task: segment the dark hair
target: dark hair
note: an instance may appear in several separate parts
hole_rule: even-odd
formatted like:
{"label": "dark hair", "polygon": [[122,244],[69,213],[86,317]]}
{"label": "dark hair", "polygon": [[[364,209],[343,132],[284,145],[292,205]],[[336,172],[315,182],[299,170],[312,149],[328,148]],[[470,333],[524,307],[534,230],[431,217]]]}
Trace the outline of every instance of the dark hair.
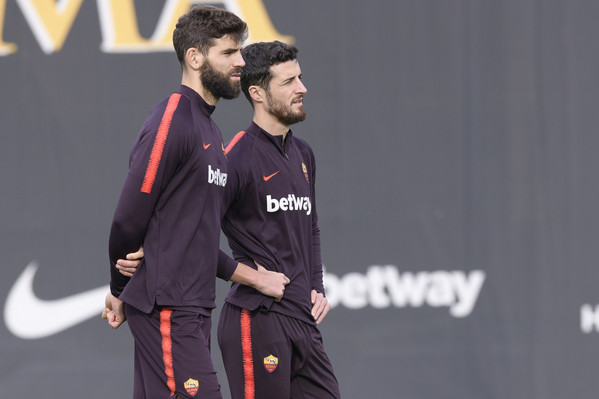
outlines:
{"label": "dark hair", "polygon": [[270,69],[271,66],[297,59],[298,49],[294,46],[276,40],[271,42],[260,42],[251,44],[245,47],[241,52],[245,62],[245,65],[242,70],[241,79],[241,87],[246,97],[253,106],[253,102],[249,93],[249,87],[255,85],[267,90],[272,77]]}
{"label": "dark hair", "polygon": [[180,63],[184,66],[185,54],[189,48],[197,48],[202,54],[207,55],[209,50],[214,44],[214,39],[222,38],[223,36],[228,35],[238,43],[242,43],[247,39],[248,33],[247,24],[234,14],[224,9],[212,6],[196,6],[179,18],[173,33],[173,44]]}

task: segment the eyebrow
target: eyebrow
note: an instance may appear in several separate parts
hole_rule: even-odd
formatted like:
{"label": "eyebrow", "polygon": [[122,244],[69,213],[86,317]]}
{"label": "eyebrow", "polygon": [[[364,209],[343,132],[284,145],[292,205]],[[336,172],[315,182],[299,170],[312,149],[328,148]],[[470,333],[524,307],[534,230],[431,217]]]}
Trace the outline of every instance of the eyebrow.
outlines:
{"label": "eyebrow", "polygon": [[221,51],[221,54],[230,54],[235,53],[241,50],[241,48],[240,47],[236,47],[234,48],[228,48]]}
{"label": "eyebrow", "polygon": [[287,78],[283,80],[280,84],[283,85],[292,81],[297,77],[298,78],[301,80],[302,76],[302,74],[298,74],[300,75],[295,75]]}

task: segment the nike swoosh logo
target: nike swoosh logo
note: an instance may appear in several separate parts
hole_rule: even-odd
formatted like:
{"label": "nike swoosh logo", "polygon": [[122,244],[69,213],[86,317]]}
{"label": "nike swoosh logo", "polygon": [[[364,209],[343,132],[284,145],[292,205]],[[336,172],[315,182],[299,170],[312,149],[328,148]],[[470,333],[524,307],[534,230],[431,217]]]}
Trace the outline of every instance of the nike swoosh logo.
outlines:
{"label": "nike swoosh logo", "polygon": [[56,334],[83,322],[100,314],[104,308],[104,299],[109,289],[108,285],[59,299],[53,300],[43,300],[38,298],[33,291],[33,281],[39,265],[35,262],[30,262],[14,284],[9,293],[4,307],[4,321],[9,331],[16,336],[23,339],[40,339]]}
{"label": "nike swoosh logo", "polygon": [[263,175],[263,177],[264,181],[268,181],[269,180],[274,176],[280,172],[281,171],[278,171],[268,176]]}
{"label": "nike swoosh logo", "polygon": [[203,142],[203,147],[205,150],[209,148],[211,145],[211,143],[206,144],[204,143]]}

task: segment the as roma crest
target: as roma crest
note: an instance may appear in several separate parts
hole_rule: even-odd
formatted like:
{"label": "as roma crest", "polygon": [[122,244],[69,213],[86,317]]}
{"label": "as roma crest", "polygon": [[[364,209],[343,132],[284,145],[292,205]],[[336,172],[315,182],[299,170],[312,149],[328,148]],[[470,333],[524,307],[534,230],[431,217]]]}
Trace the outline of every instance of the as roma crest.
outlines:
{"label": "as roma crest", "polygon": [[199,381],[191,378],[184,382],[184,387],[187,392],[192,396],[195,396],[198,390],[199,385]]}
{"label": "as roma crest", "polygon": [[302,169],[304,174],[307,181],[309,181],[309,179],[306,165],[302,161]]}
{"label": "as roma crest", "polygon": [[266,370],[270,373],[274,372],[278,365],[278,358],[272,355],[272,354],[267,357],[264,358],[264,365]]}

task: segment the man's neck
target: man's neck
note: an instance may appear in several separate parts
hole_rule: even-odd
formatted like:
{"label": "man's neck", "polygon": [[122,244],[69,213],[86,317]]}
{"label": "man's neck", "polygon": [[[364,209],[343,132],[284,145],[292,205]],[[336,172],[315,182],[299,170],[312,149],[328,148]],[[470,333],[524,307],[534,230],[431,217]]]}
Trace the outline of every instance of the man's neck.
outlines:
{"label": "man's neck", "polygon": [[255,112],[254,115],[253,121],[264,130],[270,134],[274,136],[282,136],[284,141],[289,130],[289,125],[285,125],[283,124],[271,115],[264,112]]}

